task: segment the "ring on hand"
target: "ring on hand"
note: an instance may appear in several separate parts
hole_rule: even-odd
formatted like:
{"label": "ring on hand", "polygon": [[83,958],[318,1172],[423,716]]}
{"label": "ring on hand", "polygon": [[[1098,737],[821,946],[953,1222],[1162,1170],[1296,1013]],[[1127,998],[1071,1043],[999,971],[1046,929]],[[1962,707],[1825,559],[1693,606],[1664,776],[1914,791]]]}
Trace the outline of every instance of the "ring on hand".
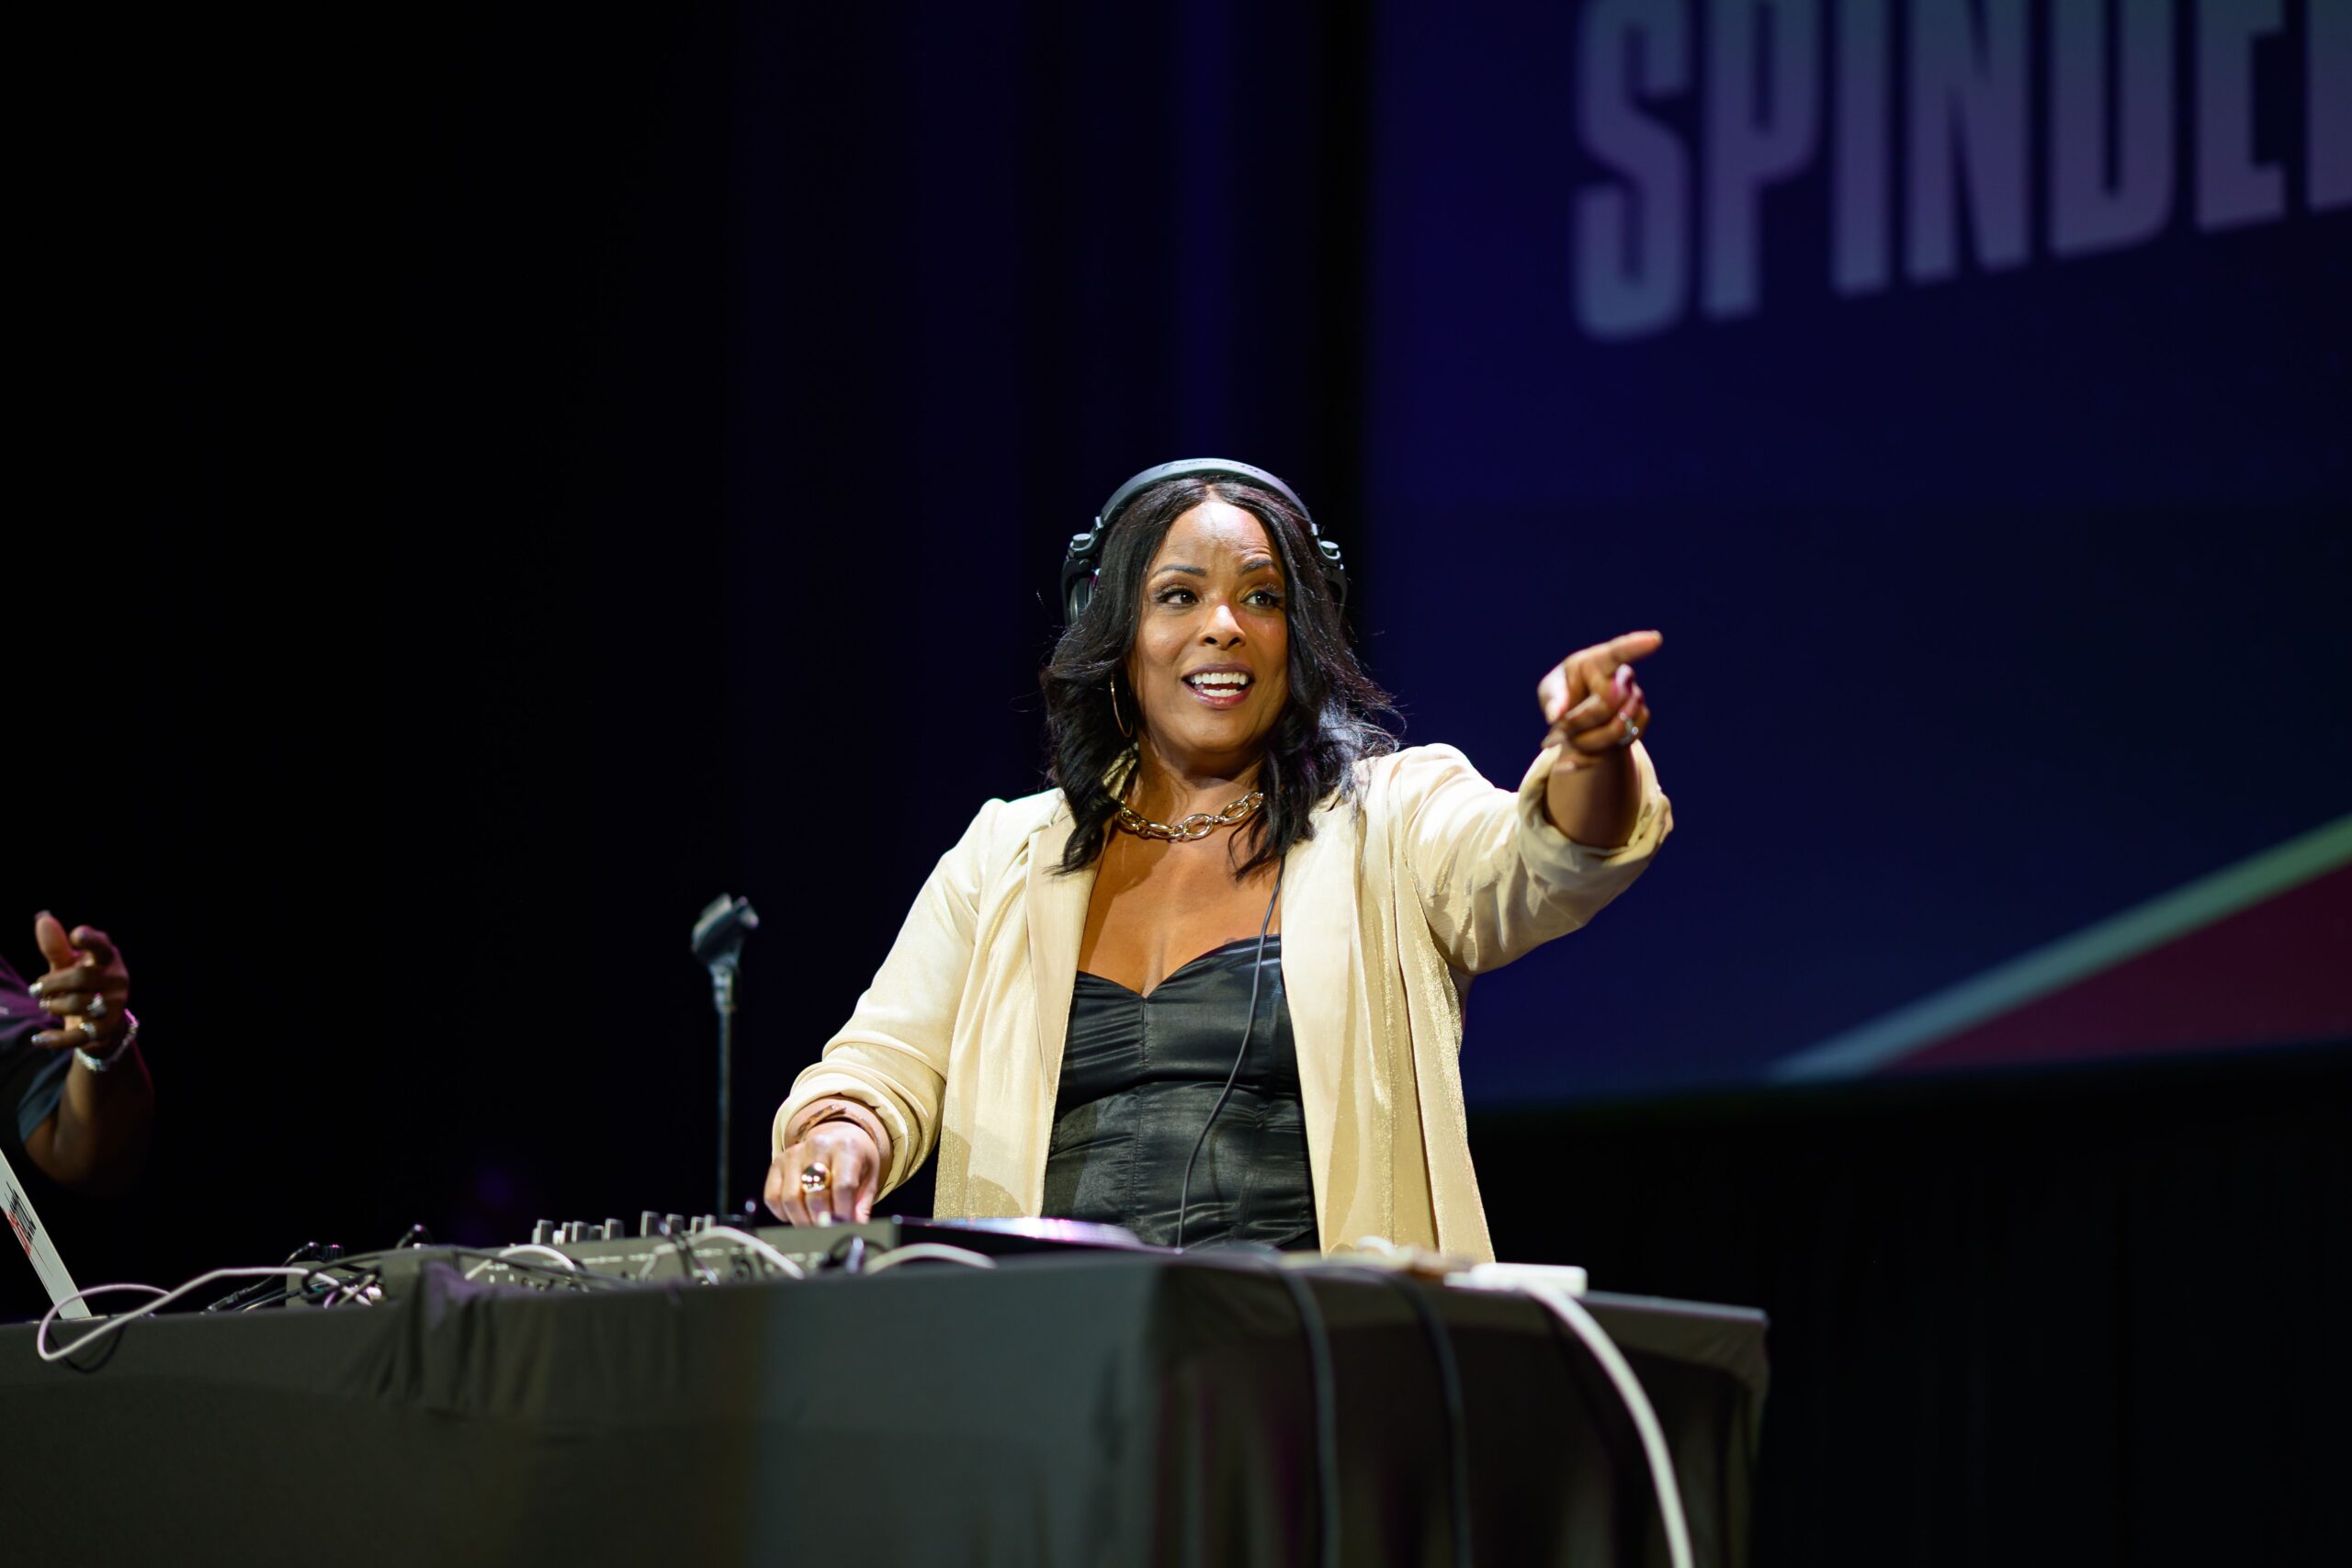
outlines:
{"label": "ring on hand", "polygon": [[93,997],[85,1009],[82,1016],[85,1022],[101,1018],[107,1010],[107,1002],[103,994]]}
{"label": "ring on hand", "polygon": [[819,1195],[830,1191],[832,1182],[831,1171],[824,1161],[812,1161],[801,1169],[798,1179],[804,1203],[809,1207],[811,1221],[821,1227],[834,1223],[835,1216],[830,1207],[819,1207]]}
{"label": "ring on hand", "polygon": [[1624,727],[1623,732],[1616,742],[1619,747],[1630,746],[1637,738],[1640,733],[1640,727],[1630,712],[1623,716]]}

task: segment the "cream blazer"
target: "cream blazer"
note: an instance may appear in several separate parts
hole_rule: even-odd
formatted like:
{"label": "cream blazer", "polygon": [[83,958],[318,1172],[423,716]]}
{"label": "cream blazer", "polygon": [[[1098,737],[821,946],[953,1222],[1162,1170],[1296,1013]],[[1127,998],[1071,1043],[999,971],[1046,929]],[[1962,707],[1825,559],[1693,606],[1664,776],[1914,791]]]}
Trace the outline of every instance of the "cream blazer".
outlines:
{"label": "cream blazer", "polygon": [[[1642,795],[1635,831],[1624,848],[1606,852],[1572,843],[1545,820],[1542,804],[1554,751],[1539,754],[1515,794],[1494,787],[1453,747],[1421,746],[1359,763],[1356,798],[1317,809],[1314,837],[1290,850],[1283,871],[1281,970],[1295,1047],[1320,1235],[1328,1250],[1371,1235],[1483,1260],[1493,1255],[1469,1150],[1458,1062],[1468,980],[1580,926],[1639,875],[1671,829],[1670,808],[1645,749],[1634,747]],[[838,1095],[870,1106],[889,1131],[893,1151],[883,1190],[898,1186],[937,1150],[936,1214],[958,1219],[1039,1214],[1069,1013],[1093,872],[1056,873],[1073,819],[1058,789],[1012,801],[989,800],[929,876],[882,966],[819,1062],[802,1072],[774,1122],[775,1141],[809,1100]]]}

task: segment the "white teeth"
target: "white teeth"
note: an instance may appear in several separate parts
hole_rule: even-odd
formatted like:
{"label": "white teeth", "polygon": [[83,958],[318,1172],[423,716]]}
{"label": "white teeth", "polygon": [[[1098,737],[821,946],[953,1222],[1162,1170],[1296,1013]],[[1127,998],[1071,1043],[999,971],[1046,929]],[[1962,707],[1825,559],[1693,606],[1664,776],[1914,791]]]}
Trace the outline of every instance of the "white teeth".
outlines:
{"label": "white teeth", "polygon": [[1251,678],[1245,673],[1237,671],[1216,671],[1187,677],[1187,681],[1197,688],[1214,688],[1237,691],[1250,685]]}

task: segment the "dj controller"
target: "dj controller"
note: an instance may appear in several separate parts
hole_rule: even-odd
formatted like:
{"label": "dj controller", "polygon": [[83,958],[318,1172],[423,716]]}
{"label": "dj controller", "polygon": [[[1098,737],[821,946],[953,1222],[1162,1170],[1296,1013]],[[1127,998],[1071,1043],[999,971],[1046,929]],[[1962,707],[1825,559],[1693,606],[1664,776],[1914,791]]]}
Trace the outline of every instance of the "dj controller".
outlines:
{"label": "dj controller", "polygon": [[950,1221],[896,1217],[826,1226],[735,1227],[709,1215],[693,1217],[646,1212],[633,1228],[622,1220],[537,1224],[530,1241],[496,1248],[414,1245],[375,1256],[369,1265],[384,1298],[411,1291],[426,1267],[445,1265],[475,1282],[543,1291],[684,1281],[704,1285],[808,1277],[830,1272],[862,1273],[917,1261],[936,1260],[984,1267],[1008,1256],[1074,1251],[1159,1253],[1120,1228],[1056,1220]]}

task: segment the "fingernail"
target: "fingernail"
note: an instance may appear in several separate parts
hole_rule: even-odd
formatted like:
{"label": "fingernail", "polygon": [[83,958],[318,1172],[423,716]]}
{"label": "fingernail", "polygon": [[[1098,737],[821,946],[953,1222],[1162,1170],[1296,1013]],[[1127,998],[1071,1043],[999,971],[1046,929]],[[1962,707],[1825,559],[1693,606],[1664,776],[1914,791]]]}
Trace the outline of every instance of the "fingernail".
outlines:
{"label": "fingernail", "polygon": [[36,998],[42,996],[44,992],[46,982],[40,979],[35,979],[29,983],[27,988],[29,996]]}

